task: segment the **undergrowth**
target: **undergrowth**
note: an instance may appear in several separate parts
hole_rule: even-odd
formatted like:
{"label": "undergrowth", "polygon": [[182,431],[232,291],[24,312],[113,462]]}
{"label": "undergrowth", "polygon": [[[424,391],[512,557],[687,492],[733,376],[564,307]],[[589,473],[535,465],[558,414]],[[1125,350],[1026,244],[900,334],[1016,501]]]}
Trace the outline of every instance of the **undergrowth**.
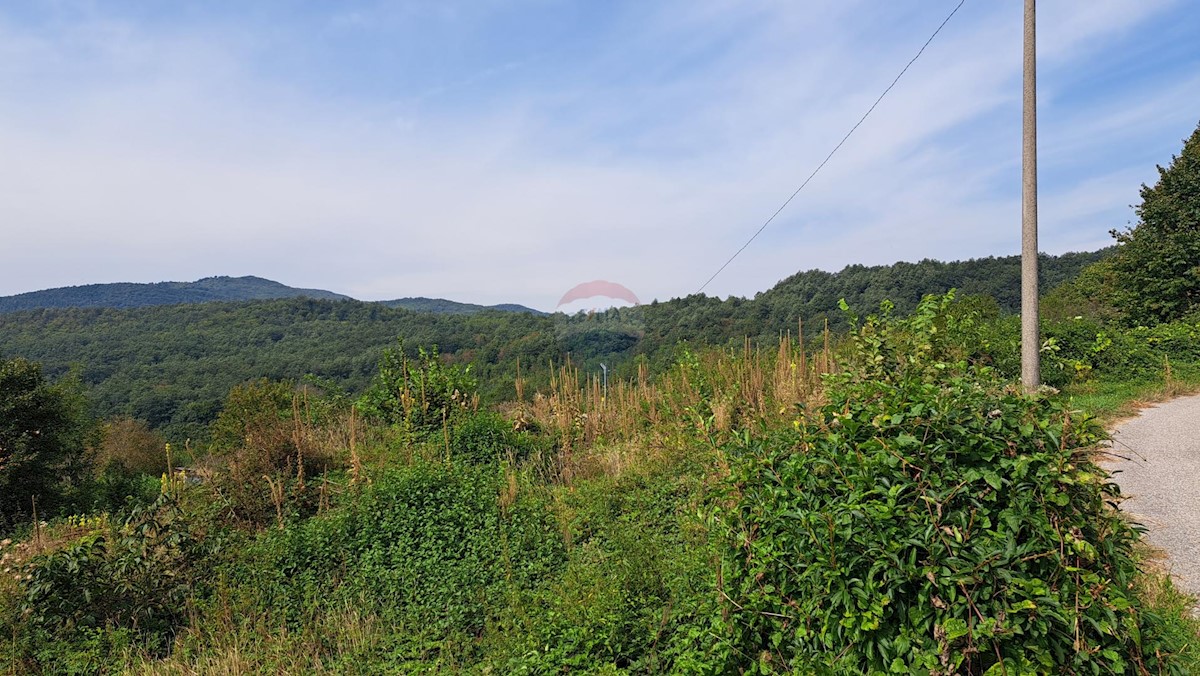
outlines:
{"label": "undergrowth", "polygon": [[827,383],[828,404],[797,419],[795,428],[729,447],[734,467],[717,520],[724,540],[723,579],[730,669],[740,672],[984,674],[1188,673],[1171,657],[1184,647],[1168,621],[1146,605],[1137,588],[1136,531],[1105,503],[1116,491],[1087,453],[1105,434],[1095,420],[1041,395],[1023,395],[962,362],[940,362],[933,328],[937,315],[929,300],[911,320],[898,324],[871,319],[854,335],[853,367]]}

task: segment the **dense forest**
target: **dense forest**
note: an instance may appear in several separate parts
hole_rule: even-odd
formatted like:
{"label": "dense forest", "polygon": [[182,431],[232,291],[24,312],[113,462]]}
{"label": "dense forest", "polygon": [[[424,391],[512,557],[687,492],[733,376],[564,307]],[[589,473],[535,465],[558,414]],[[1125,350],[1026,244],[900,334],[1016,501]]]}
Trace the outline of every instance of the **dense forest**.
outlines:
{"label": "dense forest", "polygon": [[206,278],[193,282],[125,283],[94,284],[34,291],[0,298],[0,313],[34,309],[81,307],[124,308],[210,302],[304,297],[336,300],[349,299],[345,296],[324,290],[294,288],[269,280],[253,276],[237,277],[218,276]]}
{"label": "dense forest", "polygon": [[431,312],[453,314],[472,314],[491,310],[496,311],[541,314],[547,314],[519,304],[500,304],[488,306],[459,302],[443,299],[436,299],[421,297],[411,297],[384,301],[379,301],[380,304],[393,308],[399,308],[421,312]]}
{"label": "dense forest", "polygon": [[[837,306],[843,297],[853,307],[869,312],[887,297],[900,313],[910,311],[923,295],[958,288],[960,295],[986,294],[998,299],[999,312],[1015,310],[1013,297],[1019,290],[1019,262],[1016,256],[947,263],[930,260],[876,267],[850,266],[837,273],[810,271],[794,275],[753,299],[720,299],[700,295],[600,313],[571,316],[508,312],[427,299],[411,299],[422,312],[386,307],[387,303],[301,298],[120,308],[37,309],[0,314],[0,355],[37,360],[52,379],[73,371],[88,389],[98,416],[130,415],[180,440],[203,436],[230,387],[259,377],[298,379],[309,375],[354,393],[363,390],[384,348],[402,340],[412,356],[418,346],[436,346],[449,362],[471,364],[484,383],[484,398],[495,402],[512,396],[518,359],[533,387],[547,383],[553,363],[567,359],[593,372],[604,362],[619,376],[634,375],[639,359],[659,368],[674,360],[677,345],[739,345],[748,337],[754,344],[773,345],[781,333],[795,332],[802,318],[810,339],[819,336],[827,319],[834,331],[845,330],[847,317]],[[1103,259],[1111,250],[1042,257],[1043,288],[1049,290],[1076,276],[1083,265]],[[166,285],[135,285],[138,289],[177,288]],[[251,278],[250,286],[261,291],[263,281]]]}
{"label": "dense forest", "polygon": [[0,315],[0,352],[41,362],[51,377],[61,377],[72,369],[87,387],[101,416],[127,414],[181,438],[197,435],[215,416],[230,387],[257,378],[300,378],[310,374],[360,392],[375,369],[382,350],[401,339],[411,346],[437,345],[451,360],[474,363],[481,377],[491,377],[500,365],[507,367],[520,357],[527,363],[546,363],[556,355],[552,323],[548,319],[526,314],[492,312],[469,315],[418,313],[355,301],[288,299],[139,308],[38,310]]}
{"label": "dense forest", "polygon": [[[195,282],[120,283],[94,284],[34,291],[0,298],[0,314],[24,310],[59,308],[127,308],[168,305],[294,298],[306,298],[326,300],[354,300],[348,296],[324,290],[290,287],[274,281],[252,276],[235,277],[218,276],[201,279]],[[388,307],[438,313],[469,314],[491,310],[543,314],[536,310],[515,304],[487,306],[421,297],[410,297],[379,302]]]}

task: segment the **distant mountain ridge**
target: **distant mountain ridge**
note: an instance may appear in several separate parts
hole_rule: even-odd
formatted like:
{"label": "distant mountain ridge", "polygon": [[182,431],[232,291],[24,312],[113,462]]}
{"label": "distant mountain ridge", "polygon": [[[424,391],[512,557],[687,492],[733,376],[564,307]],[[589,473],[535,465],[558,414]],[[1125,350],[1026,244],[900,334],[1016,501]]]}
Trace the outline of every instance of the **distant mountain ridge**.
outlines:
{"label": "distant mountain ridge", "polygon": [[397,299],[377,302],[387,307],[406,309],[419,312],[432,312],[446,314],[472,314],[485,311],[518,312],[527,312],[537,315],[544,315],[548,313],[517,304],[501,304],[488,306],[459,302],[443,299],[435,299],[423,297],[407,297]]}
{"label": "distant mountain ridge", "polygon": [[[268,300],[305,297],[320,300],[354,300],[348,296],[324,290],[291,287],[278,282],[255,276],[214,276],[192,282],[122,283],[107,283],[55,288],[0,297],[0,314],[28,310],[62,308],[109,308],[122,309],[153,306],[235,301]],[[487,310],[544,314],[536,310],[515,304],[484,306],[439,299],[419,298],[402,298],[380,303],[388,307],[398,307],[416,311],[456,314],[470,314]]]}

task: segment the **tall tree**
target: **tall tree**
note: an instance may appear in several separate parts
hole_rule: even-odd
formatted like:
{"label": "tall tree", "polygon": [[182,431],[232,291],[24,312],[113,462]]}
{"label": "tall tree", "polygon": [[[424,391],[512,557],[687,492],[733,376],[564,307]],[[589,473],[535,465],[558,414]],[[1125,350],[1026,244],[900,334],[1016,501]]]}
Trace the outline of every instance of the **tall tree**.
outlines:
{"label": "tall tree", "polygon": [[0,359],[0,533],[31,513],[32,499],[36,498],[40,507],[52,512],[82,477],[86,467],[84,448],[92,427],[87,415],[81,393],[69,384],[51,384],[46,381],[38,364],[19,359]]}
{"label": "tall tree", "polygon": [[1140,221],[1134,228],[1111,232],[1120,244],[1112,263],[1116,287],[1114,300],[1132,323],[1151,324],[1173,320],[1200,309],[1200,125],[1167,168],[1159,167],[1159,180],[1153,187],[1142,185],[1142,204],[1136,209]]}

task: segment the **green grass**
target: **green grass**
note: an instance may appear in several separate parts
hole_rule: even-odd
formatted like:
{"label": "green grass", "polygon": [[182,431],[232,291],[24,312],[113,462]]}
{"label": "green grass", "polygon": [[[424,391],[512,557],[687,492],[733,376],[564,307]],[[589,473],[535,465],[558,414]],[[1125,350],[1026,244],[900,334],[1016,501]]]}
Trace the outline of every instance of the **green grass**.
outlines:
{"label": "green grass", "polygon": [[1196,598],[1179,590],[1159,562],[1159,554],[1147,548],[1141,552],[1141,565],[1142,573],[1139,578],[1139,592],[1148,609],[1164,618],[1164,631],[1171,635],[1171,642],[1185,647],[1175,654],[1175,660],[1185,673],[1195,674],[1200,672],[1200,618],[1196,613]]}
{"label": "green grass", "polygon": [[1061,396],[1065,398],[1076,408],[1092,414],[1110,425],[1120,420],[1137,414],[1139,410],[1147,405],[1200,391],[1200,365],[1192,364],[1173,365],[1170,379],[1159,373],[1153,379],[1133,381],[1094,380],[1082,383],[1074,383],[1062,389]]}

